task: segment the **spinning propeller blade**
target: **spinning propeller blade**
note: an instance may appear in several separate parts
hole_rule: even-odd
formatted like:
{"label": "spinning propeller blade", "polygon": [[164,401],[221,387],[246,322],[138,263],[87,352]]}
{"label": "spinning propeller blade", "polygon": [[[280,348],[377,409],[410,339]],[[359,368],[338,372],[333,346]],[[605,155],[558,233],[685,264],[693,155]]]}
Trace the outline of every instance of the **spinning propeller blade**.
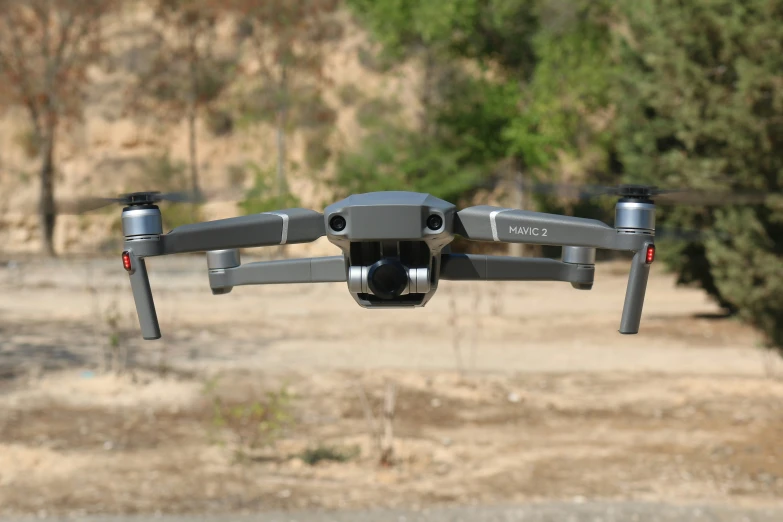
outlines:
{"label": "spinning propeller blade", "polygon": [[754,192],[728,192],[700,190],[689,188],[662,188],[637,184],[623,184],[615,186],[607,186],[584,184],[562,183],[544,183],[529,181],[525,181],[515,186],[524,192],[560,197],[565,199],[585,201],[603,196],[639,198],[654,198],[656,204],[663,205],[684,205],[707,206],[762,204],[766,203],[775,197],[774,193]]}
{"label": "spinning propeller blade", "polygon": [[93,211],[116,204],[126,206],[147,205],[162,202],[191,203],[204,203],[204,197],[200,192],[186,191],[163,193],[156,191],[138,192],[124,194],[117,197],[88,197],[57,202],[57,210],[59,214],[81,214]]}

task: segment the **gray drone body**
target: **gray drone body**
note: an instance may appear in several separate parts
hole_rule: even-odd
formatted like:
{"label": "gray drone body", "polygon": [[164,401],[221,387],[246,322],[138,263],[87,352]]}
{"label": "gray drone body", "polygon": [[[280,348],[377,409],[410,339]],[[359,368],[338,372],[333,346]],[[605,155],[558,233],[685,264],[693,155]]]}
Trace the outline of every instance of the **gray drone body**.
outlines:
{"label": "gray drone body", "polygon": [[[615,228],[596,220],[487,206],[476,206],[457,211],[455,205],[427,194],[408,192],[379,192],[353,195],[327,207],[323,213],[305,209],[290,209],[181,226],[163,235],[160,210],[153,204],[138,202],[122,210],[124,241],[123,264],[128,272],[144,339],[161,338],[144,257],[206,251],[210,287],[213,294],[228,294],[236,285],[344,282],[359,305],[366,308],[412,307],[424,306],[436,292],[439,280],[550,281],[570,282],[575,289],[590,290],[594,280],[595,253],[597,248],[634,252],[619,332],[626,334],[638,333],[649,268],[654,256],[655,206],[648,197],[623,197],[616,205]],[[469,240],[563,246],[561,260],[450,253],[450,245],[456,234]],[[241,264],[239,249],[254,247],[312,242],[324,235],[343,252],[338,256]]]}

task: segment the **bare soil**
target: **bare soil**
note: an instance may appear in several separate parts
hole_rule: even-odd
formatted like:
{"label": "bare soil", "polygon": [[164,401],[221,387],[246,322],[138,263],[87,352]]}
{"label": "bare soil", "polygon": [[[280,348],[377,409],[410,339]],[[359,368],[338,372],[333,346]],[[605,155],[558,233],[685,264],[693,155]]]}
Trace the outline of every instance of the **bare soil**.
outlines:
{"label": "bare soil", "polygon": [[[582,293],[560,283],[462,284],[444,282],[426,309],[370,312],[357,307],[343,285],[240,287],[227,297],[210,295],[202,257],[151,262],[152,282],[164,335],[163,341],[141,342],[132,312],[132,297],[118,260],[25,261],[0,267],[0,515],[98,513],[187,513],[304,509],[415,508],[447,504],[489,504],[552,500],[617,500],[720,503],[744,506],[777,506],[783,493],[783,383],[777,358],[765,356],[753,331],[721,313],[700,291],[675,287],[671,277],[654,268],[639,336],[617,334],[627,273],[625,263],[599,265],[595,289]],[[227,428],[215,415],[215,396],[227,407],[260,404],[285,387],[293,398],[288,410],[294,418],[271,443],[251,450],[238,444],[237,435],[256,432],[247,424]],[[377,419],[387,383],[396,384],[394,463],[383,467],[361,397],[364,393]],[[349,459],[306,464],[304,451],[334,447]]]}

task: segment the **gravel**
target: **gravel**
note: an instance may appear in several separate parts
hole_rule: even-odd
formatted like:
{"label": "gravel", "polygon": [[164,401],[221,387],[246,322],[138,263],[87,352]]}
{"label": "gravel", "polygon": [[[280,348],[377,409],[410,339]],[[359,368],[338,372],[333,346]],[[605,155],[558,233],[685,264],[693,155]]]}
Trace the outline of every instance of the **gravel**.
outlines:
{"label": "gravel", "polygon": [[[783,507],[777,508],[751,509],[725,506],[673,505],[634,502],[616,503],[573,503],[559,502],[513,506],[482,506],[429,509],[418,512],[389,510],[379,510],[344,512],[264,512],[253,515],[165,516],[158,515],[142,516],[117,516],[109,517],[97,516],[58,518],[46,518],[50,520],[96,522],[139,522],[143,520],[153,520],[157,522],[249,522],[254,521],[277,522],[531,522],[780,522],[783,518]],[[30,522],[39,518],[0,519],[0,522]]]}

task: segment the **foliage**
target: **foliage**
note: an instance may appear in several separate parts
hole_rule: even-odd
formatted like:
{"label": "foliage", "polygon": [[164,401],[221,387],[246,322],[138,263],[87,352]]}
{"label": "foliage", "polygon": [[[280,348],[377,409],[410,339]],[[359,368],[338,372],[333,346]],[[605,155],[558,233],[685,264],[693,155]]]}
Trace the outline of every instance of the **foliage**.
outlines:
{"label": "foliage", "polygon": [[346,462],[355,458],[359,455],[361,449],[357,446],[353,446],[348,448],[324,445],[319,445],[315,447],[306,449],[300,456],[303,462],[309,465],[313,466],[323,461]]}
{"label": "foliage", "polygon": [[[618,13],[615,49],[623,66],[614,97],[618,105],[617,146],[629,181],[651,182],[663,186],[682,186],[734,193],[746,191],[780,193],[783,183],[783,43],[779,37],[783,3],[754,0],[680,3],[672,0],[624,1]],[[717,208],[706,206],[682,206],[665,211],[661,221],[669,225],[707,229],[709,239],[701,243],[687,242],[672,246],[665,259],[678,273],[680,282],[698,284],[766,333],[772,343],[783,347],[783,300],[779,291],[783,285],[783,209],[773,196],[764,204]]]}
{"label": "foliage", "polygon": [[[145,170],[150,181],[154,183],[155,189],[164,192],[186,190],[188,186],[187,171],[184,162],[172,160],[168,153],[150,157]],[[176,203],[165,203],[160,204],[164,230],[169,230],[185,224],[203,221],[203,215],[200,205],[196,204]]]}
{"label": "foliage", "polygon": [[297,208],[300,204],[299,199],[288,191],[280,195],[274,190],[275,182],[274,173],[270,170],[265,170],[253,162],[246,163],[246,169],[254,174],[254,185],[245,195],[245,199],[240,202],[239,206],[245,214],[253,214],[289,208]]}
{"label": "foliage", "polygon": [[288,193],[287,170],[288,165],[287,132],[293,127],[331,127],[337,116],[319,95],[327,80],[324,70],[326,44],[342,36],[342,26],[335,15],[341,3],[336,0],[228,0],[222,4],[234,12],[238,19],[236,34],[241,51],[252,56],[257,65],[250,73],[254,81],[240,108],[243,121],[253,123],[261,121],[275,124],[277,135],[277,182],[275,188],[277,198],[284,199]]}
{"label": "foliage", "polygon": [[[531,175],[552,177],[557,168],[557,160],[563,153],[591,158],[582,171],[602,170],[609,158],[607,125],[589,117],[608,104],[606,92],[611,64],[606,49],[610,41],[603,20],[608,10],[606,2],[575,2],[519,0],[512,1],[474,0],[469,1],[351,0],[350,4],[360,19],[370,27],[386,54],[404,59],[426,47],[434,54],[437,66],[434,94],[427,96],[429,125],[413,155],[420,157],[438,156],[448,151],[450,170],[428,174],[432,186],[442,182],[452,188],[441,190],[436,187],[433,193],[469,196],[475,185],[490,183],[504,162]],[[359,157],[383,156],[387,145],[377,139],[379,131],[369,133],[360,146]],[[360,174],[345,168],[360,161],[343,159],[336,183],[355,186],[350,177],[386,179],[385,175]],[[370,121],[359,119],[365,127],[383,127],[382,117],[374,114]],[[465,60],[469,60],[479,67],[464,67]],[[380,163],[390,170],[397,170],[390,156],[391,166]],[[406,181],[419,176],[415,173],[401,178]],[[403,153],[400,164],[408,161]],[[435,162],[426,167],[437,168]]]}
{"label": "foliage", "polygon": [[429,193],[445,199],[455,201],[476,186],[481,176],[480,170],[465,163],[466,151],[450,149],[411,130],[390,125],[373,130],[363,141],[360,151],[339,155],[334,182],[336,191],[341,195],[382,190],[399,190],[402,186],[409,190]]}
{"label": "foliage", "polygon": [[[215,440],[222,445],[230,444],[234,449],[234,457],[237,462],[243,462],[248,459],[250,452],[274,444],[294,421],[291,409],[291,396],[285,387],[275,391],[266,392],[262,398],[253,398],[246,402],[231,401],[218,391],[220,378],[216,377],[205,383],[204,394],[210,403],[212,412],[209,423],[209,430]],[[229,436],[230,440],[226,440],[225,435]]]}

